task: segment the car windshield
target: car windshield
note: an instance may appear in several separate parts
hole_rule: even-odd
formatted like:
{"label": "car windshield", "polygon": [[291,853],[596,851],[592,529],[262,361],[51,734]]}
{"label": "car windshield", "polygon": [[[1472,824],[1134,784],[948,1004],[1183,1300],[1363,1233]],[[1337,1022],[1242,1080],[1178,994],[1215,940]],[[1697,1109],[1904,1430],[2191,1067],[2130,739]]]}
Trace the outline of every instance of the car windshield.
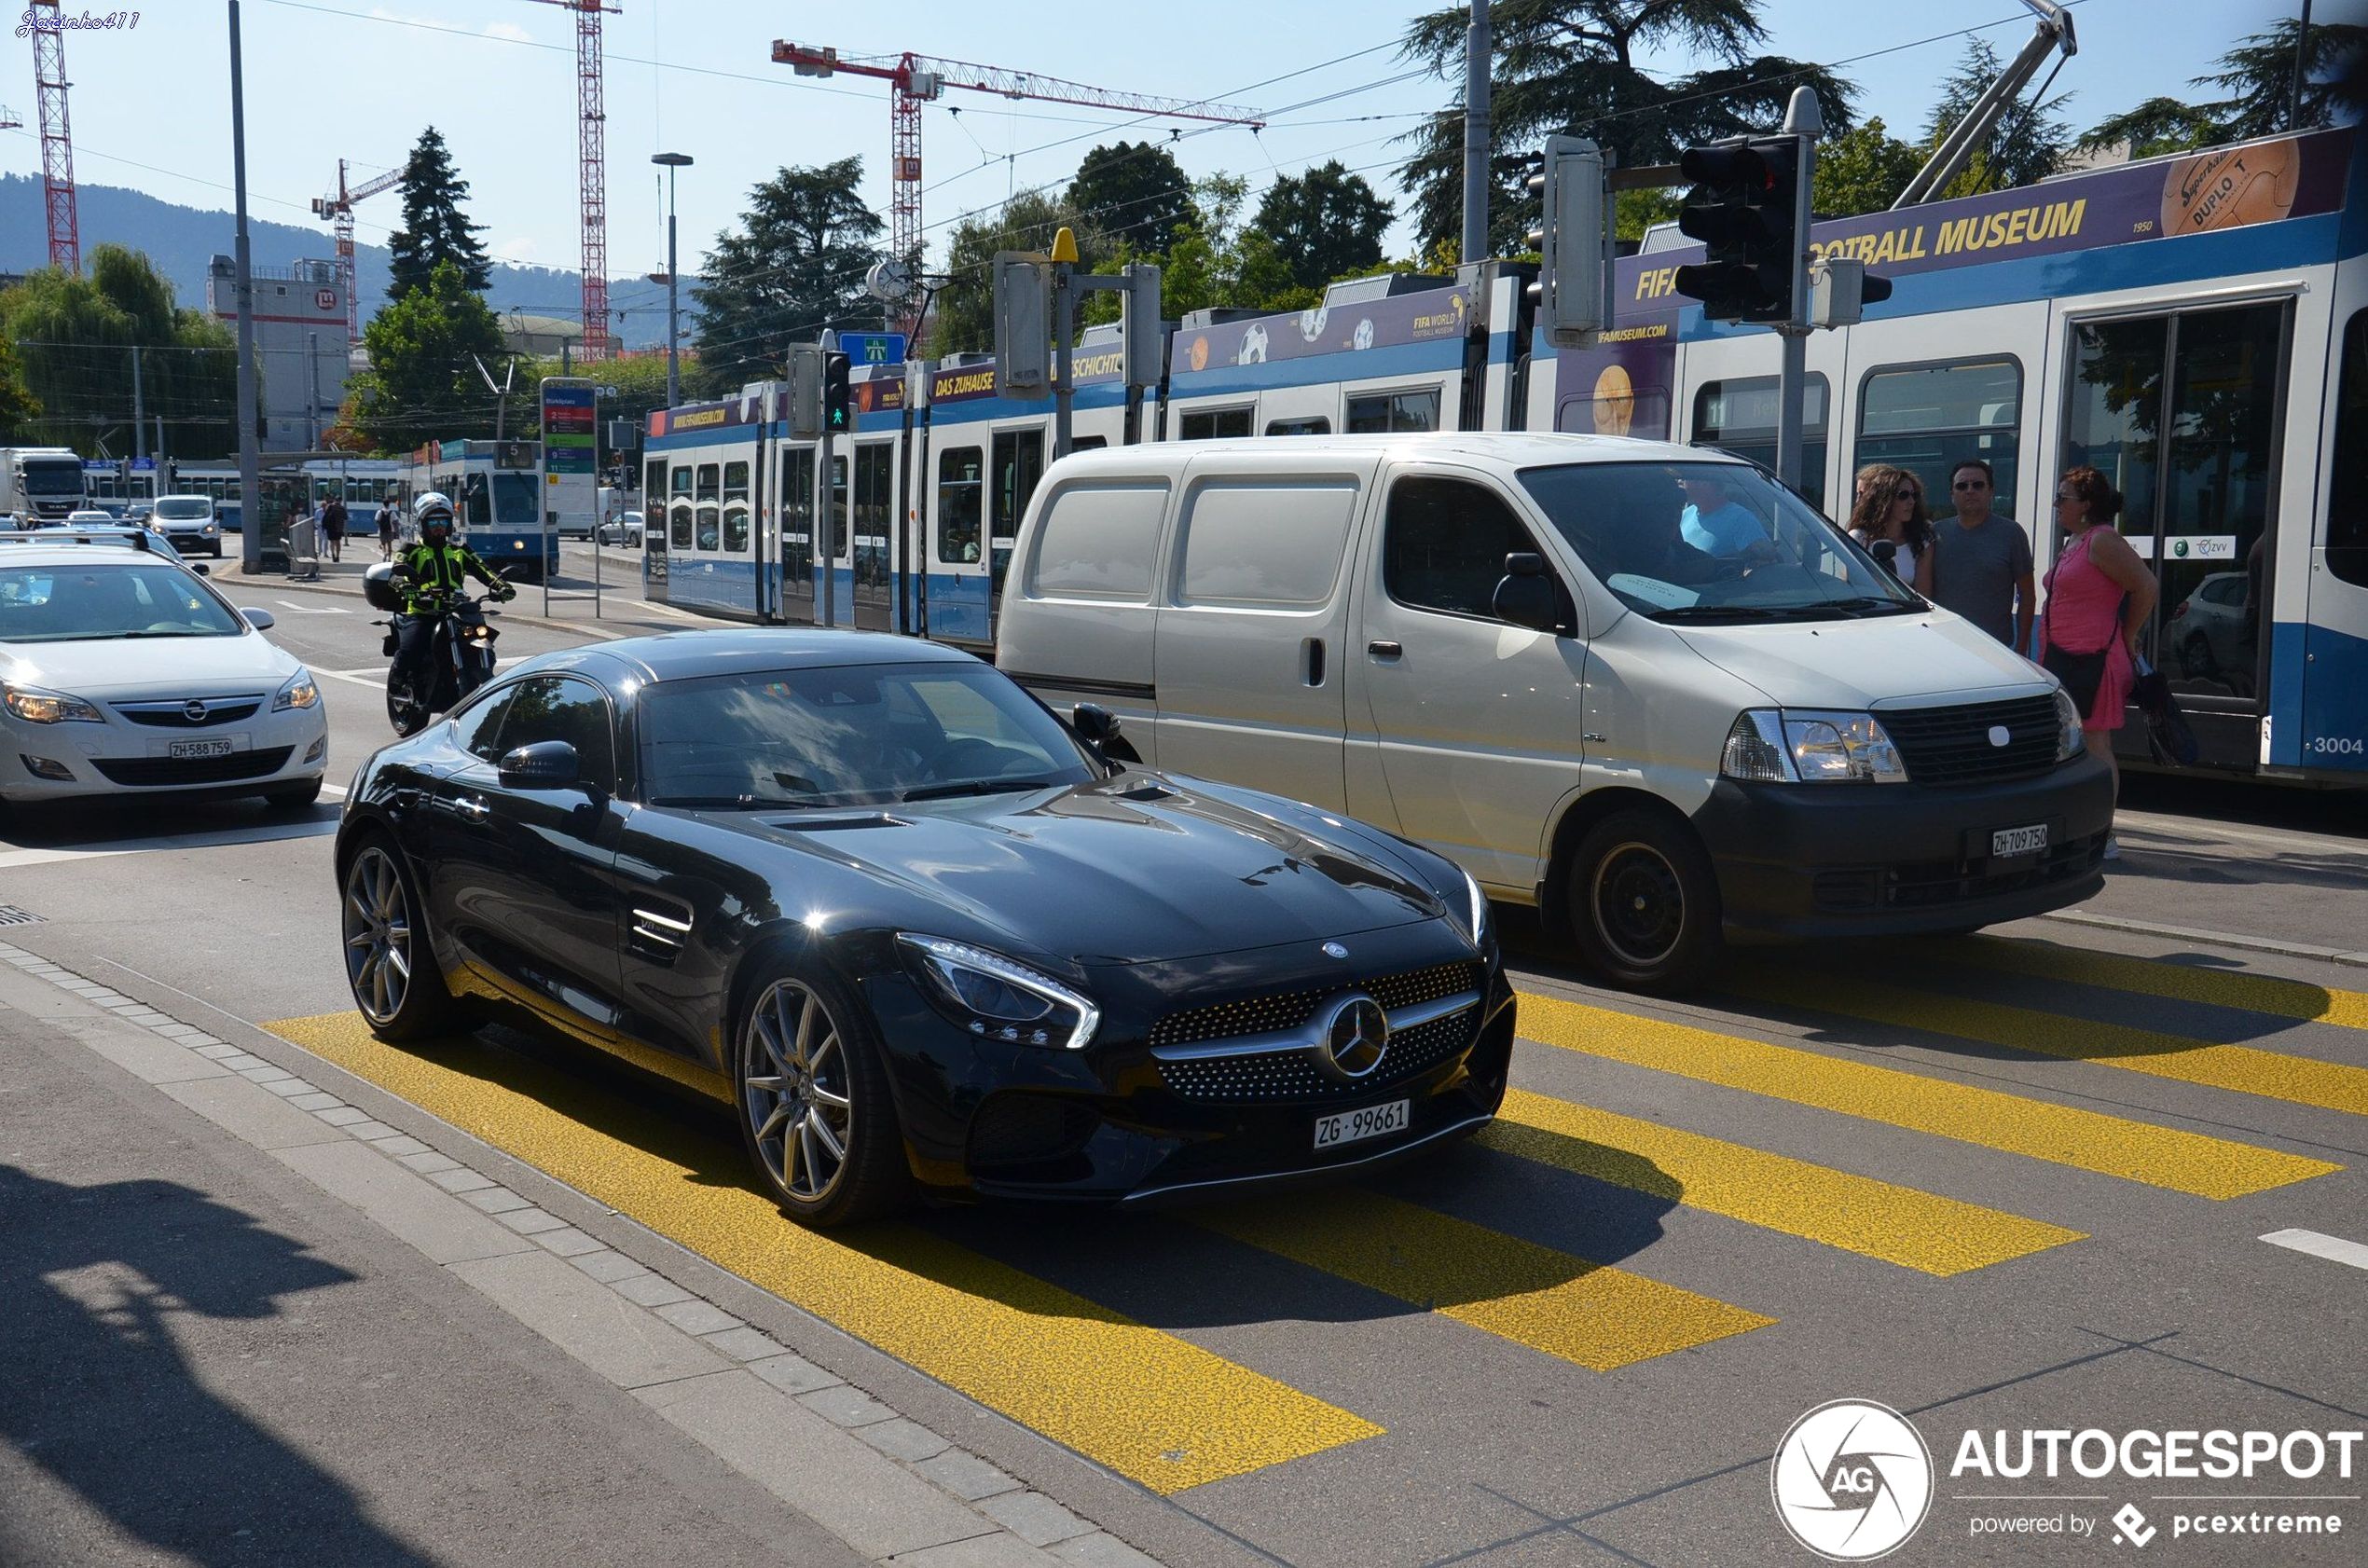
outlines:
{"label": "car windshield", "polygon": [[927,663],[745,673],[650,686],[641,698],[640,728],[649,803],[686,807],[798,806],[881,804],[1075,784],[1095,777],[1079,747],[1055,720],[1000,672],[972,663]]}
{"label": "car windshield", "polygon": [[241,635],[244,624],[185,570],[159,562],[100,563],[42,566],[0,566],[0,643]]}
{"label": "car windshield", "polygon": [[1733,623],[1850,618],[1916,612],[1923,602],[1814,510],[1755,468],[1736,462],[1682,461],[1563,464],[1521,471],[1521,484],[1601,584],[1631,609],[1666,623]]}
{"label": "car windshield", "polygon": [[205,498],[165,498],[157,503],[154,516],[164,520],[202,520],[210,515],[211,505]]}

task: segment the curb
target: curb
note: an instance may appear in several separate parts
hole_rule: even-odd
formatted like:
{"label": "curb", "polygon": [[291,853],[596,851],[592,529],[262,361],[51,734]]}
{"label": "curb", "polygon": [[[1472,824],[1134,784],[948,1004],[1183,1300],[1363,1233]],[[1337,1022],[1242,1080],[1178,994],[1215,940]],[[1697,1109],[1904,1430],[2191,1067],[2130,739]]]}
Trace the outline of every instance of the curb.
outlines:
{"label": "curb", "polygon": [[[225,572],[210,579],[218,587],[235,585],[256,589],[289,590],[355,598],[364,597],[358,586],[349,587],[333,579],[293,580],[268,572],[251,576],[242,572]],[[505,607],[500,612],[503,621],[551,630],[578,632],[609,641],[651,633],[641,630],[620,630],[605,626],[600,620],[574,620],[515,611]],[[725,624],[703,617],[684,621],[679,629],[698,629]],[[528,590],[520,589],[521,599]]]}
{"label": "curb", "polygon": [[2109,930],[2171,940],[2201,942],[2284,956],[2322,961],[2348,967],[2368,968],[2368,951],[2353,951],[2207,929],[2168,925],[2076,911],[2059,911],[2044,914],[2040,918]]}

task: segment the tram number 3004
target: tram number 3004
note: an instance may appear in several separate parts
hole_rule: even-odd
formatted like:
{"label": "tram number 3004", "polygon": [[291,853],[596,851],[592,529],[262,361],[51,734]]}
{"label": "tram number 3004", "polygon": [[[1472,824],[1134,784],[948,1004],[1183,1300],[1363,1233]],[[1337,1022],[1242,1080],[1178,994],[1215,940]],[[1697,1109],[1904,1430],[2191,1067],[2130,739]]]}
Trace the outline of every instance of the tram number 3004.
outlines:
{"label": "tram number 3004", "polygon": [[2360,756],[2368,753],[2368,742],[2358,736],[2315,736],[2307,742],[2305,749],[2309,754],[2331,756]]}

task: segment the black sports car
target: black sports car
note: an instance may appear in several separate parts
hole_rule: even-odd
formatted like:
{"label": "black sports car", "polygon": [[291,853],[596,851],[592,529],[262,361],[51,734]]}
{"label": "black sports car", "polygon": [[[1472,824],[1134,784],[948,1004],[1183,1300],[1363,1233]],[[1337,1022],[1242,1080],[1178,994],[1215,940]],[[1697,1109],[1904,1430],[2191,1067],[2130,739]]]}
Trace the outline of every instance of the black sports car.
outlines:
{"label": "black sports car", "polygon": [[1134,1201],[1354,1170],[1477,1130],[1504,1093],[1515,1015],[1485,901],[1465,873],[1435,854],[1309,806],[1109,760],[1115,720],[1086,706],[1067,725],[990,665],[926,641],[847,632],[717,630],[618,641],[538,657],[477,692],[442,722],[375,754],[353,782],[337,843],[347,970],[358,1005],[381,1038],[406,1041],[453,1028],[484,1008],[555,1028],[731,1101],[757,1165],[793,1217],[822,1226],[885,1213],[915,1192]]}

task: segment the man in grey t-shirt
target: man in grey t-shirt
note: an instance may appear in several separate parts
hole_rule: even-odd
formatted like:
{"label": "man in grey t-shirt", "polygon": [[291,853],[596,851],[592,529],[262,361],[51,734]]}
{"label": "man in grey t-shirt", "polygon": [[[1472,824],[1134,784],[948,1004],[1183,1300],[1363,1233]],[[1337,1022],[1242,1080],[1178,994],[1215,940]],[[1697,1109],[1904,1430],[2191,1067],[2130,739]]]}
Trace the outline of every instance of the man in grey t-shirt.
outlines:
{"label": "man in grey t-shirt", "polygon": [[1954,522],[1936,522],[1932,598],[2019,652],[2028,651],[2035,607],[2033,557],[2028,535],[2018,523],[1991,512],[1994,480],[1988,462],[1970,459],[1951,472],[1951,498],[1957,513]]}

